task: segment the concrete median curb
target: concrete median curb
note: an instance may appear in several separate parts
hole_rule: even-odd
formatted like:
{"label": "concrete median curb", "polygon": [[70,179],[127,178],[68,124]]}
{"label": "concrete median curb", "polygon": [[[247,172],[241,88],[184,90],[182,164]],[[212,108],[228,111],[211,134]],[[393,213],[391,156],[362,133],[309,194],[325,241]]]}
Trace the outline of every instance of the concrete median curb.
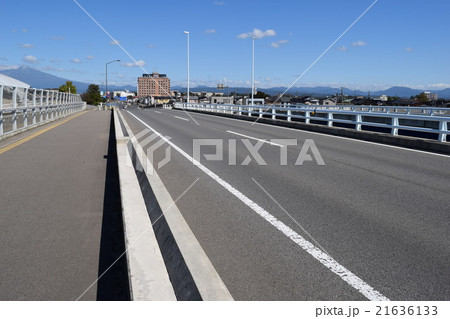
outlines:
{"label": "concrete median curb", "polygon": [[124,234],[128,267],[128,271],[131,299],[139,301],[146,300],[164,300],[171,301],[176,300],[176,298],[153,230],[135,173],[134,168],[126,165],[129,163],[127,145],[129,138],[124,136],[118,117],[114,114],[120,186],[120,191],[122,203],[122,212],[124,228]]}
{"label": "concrete median curb", "polygon": [[[138,209],[144,210],[153,225],[152,233],[156,236],[156,240],[159,244],[160,254],[165,266],[164,270],[168,276],[177,300],[194,300],[217,301],[234,300],[185,220],[157,173],[153,170],[152,174],[148,174],[145,170],[152,166],[140,144],[136,143],[132,146],[131,162],[140,164],[144,171],[129,167],[125,168],[133,172],[135,181],[133,189],[133,194],[138,192],[142,206]],[[118,141],[118,155],[120,158],[119,144],[123,145],[122,152],[127,150],[126,144],[133,133],[120,112],[115,110],[114,115],[116,123],[116,131],[121,128],[118,136],[122,136]],[[129,251],[129,263],[130,269],[134,267],[130,263],[140,251]],[[129,223],[136,223],[133,221],[124,219],[125,233],[130,232]],[[133,297],[136,289],[148,289],[145,287],[138,287],[139,283],[131,283]],[[121,175],[121,193],[126,191],[122,187],[129,187],[122,180]],[[119,161],[119,176],[121,168],[125,164]],[[124,212],[128,204],[123,201]],[[136,184],[140,185],[140,189],[136,191]],[[130,281],[132,280],[132,275],[130,270]],[[122,137],[127,134],[129,137]],[[145,250],[145,247],[140,247]]]}

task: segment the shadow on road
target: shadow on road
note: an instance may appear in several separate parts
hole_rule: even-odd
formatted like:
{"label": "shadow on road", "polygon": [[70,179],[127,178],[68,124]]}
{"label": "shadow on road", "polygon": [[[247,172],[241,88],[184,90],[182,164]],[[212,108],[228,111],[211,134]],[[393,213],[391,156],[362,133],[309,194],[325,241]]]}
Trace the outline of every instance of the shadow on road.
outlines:
{"label": "shadow on road", "polygon": [[97,284],[97,300],[108,301],[130,300],[130,294],[126,255],[119,257],[125,250],[124,235],[120,191],[116,147],[115,125],[114,124],[113,113],[111,112],[110,130],[107,159],[106,178],[105,182],[104,203],[101,238],[98,276],[101,276],[105,270],[109,267],[120,257],[120,258],[99,280]]}

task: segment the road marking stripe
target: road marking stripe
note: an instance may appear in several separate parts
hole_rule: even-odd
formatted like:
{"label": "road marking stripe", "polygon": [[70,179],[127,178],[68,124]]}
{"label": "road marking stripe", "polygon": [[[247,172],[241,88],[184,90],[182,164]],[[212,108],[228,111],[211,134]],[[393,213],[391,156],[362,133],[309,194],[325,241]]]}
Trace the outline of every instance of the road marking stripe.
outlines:
{"label": "road marking stripe", "polygon": [[155,113],[162,114],[162,112],[158,111],[154,111]]}
{"label": "road marking stripe", "polygon": [[63,124],[89,111],[84,111],[76,115],[66,119],[61,122],[60,122],[42,130],[35,133],[15,142],[8,145],[2,148],[0,148],[0,155],[32,139],[46,132]]}
{"label": "road marking stripe", "polygon": [[233,195],[272,225],[326,267],[341,278],[344,281],[357,290],[368,299],[374,301],[388,301],[389,299],[377,291],[357,276],[340,264],[330,256],[322,251],[264,209],[231,185],[189,155],[138,117],[127,111],[131,115],[156,134],[168,144],[210,177],[227,190]]}
{"label": "road marking stripe", "polygon": [[284,147],[284,145],[282,145],[275,143],[262,139],[257,138],[246,135],[231,131],[227,130],[226,132],[237,135],[251,139],[259,141],[272,145],[280,147]]}
{"label": "road marking stripe", "polygon": [[[392,148],[401,150],[414,152],[437,156],[450,158],[450,155],[448,155],[419,150],[407,148],[399,146],[385,144],[356,139],[357,138],[351,138],[322,133],[310,131],[302,129],[298,129],[269,124],[256,122],[256,125],[268,126],[268,127],[285,129],[298,132],[299,133],[303,133],[319,135],[327,137],[346,140],[356,142],[374,145],[377,146]],[[226,117],[208,114],[198,113],[195,114],[206,116],[226,119],[234,121],[243,122],[247,122],[249,121],[238,119],[230,118]],[[177,111],[179,110],[174,110]]]}
{"label": "road marking stripe", "polygon": [[173,117],[186,121],[189,121],[189,119],[184,118],[176,116]]}

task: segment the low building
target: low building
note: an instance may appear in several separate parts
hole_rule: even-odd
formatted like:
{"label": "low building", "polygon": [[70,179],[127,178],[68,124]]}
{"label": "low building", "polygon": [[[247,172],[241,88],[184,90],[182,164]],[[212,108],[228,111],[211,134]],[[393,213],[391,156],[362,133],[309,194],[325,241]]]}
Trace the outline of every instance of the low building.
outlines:
{"label": "low building", "polygon": [[213,104],[234,104],[234,97],[232,96],[217,96],[215,95],[210,97],[210,103]]}
{"label": "low building", "polygon": [[323,100],[322,103],[324,105],[336,105],[336,100],[327,98]]}
{"label": "low building", "polygon": [[[263,98],[253,98],[253,105],[264,105],[265,103],[265,99]],[[245,105],[251,105],[252,103],[252,99],[250,98],[246,98],[245,101]]]}

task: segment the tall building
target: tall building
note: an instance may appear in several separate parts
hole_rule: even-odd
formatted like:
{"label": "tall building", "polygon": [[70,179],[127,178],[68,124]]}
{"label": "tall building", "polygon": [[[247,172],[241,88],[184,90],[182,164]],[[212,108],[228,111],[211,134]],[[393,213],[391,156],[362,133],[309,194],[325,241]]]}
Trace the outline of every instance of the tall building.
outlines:
{"label": "tall building", "polygon": [[170,96],[170,79],[164,74],[160,74],[155,72],[150,74],[143,74],[143,76],[138,78],[138,97],[146,97],[151,96],[149,97]]}

